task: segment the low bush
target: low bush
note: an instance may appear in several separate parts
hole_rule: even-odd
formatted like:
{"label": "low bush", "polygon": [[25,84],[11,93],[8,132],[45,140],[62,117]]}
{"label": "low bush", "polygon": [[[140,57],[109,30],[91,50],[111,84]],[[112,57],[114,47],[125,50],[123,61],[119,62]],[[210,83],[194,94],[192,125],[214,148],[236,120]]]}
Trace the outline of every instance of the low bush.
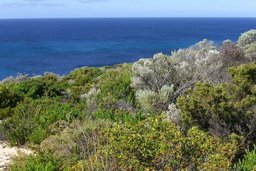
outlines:
{"label": "low bush", "polygon": [[134,125],[123,125],[117,124],[113,127],[102,131],[109,137],[105,140],[105,144],[99,144],[97,147],[96,153],[86,160],[82,162],[80,161],[73,167],[81,167],[82,164],[84,170],[162,170],[212,170],[216,170],[220,169],[226,170],[231,167],[232,160],[237,150],[238,142],[235,137],[229,142],[224,142],[218,138],[210,136],[210,135],[194,127],[190,129],[185,136],[173,123],[167,121],[164,116],[149,118]]}
{"label": "low bush", "polygon": [[242,47],[243,47],[250,44],[255,43],[256,43],[256,30],[250,30],[246,32],[241,34],[241,35],[238,40],[238,44]]}
{"label": "low bush", "polygon": [[33,169],[39,167],[39,169],[45,168],[47,165],[53,166],[54,170],[70,170],[78,161],[82,160],[86,160],[96,153],[98,144],[105,144],[106,137],[106,133],[101,130],[105,129],[111,126],[111,123],[103,120],[93,121],[87,121],[83,123],[77,120],[70,123],[72,124],[59,123],[59,127],[63,127],[61,131],[55,135],[51,135],[41,142],[39,151],[36,155],[26,158],[22,160],[15,160],[14,165],[11,167],[14,168],[18,171],[19,169],[23,171],[23,169],[29,168]]}
{"label": "low bush", "polygon": [[4,131],[4,133],[9,141],[13,144],[23,144],[29,142],[38,144],[43,140],[49,135],[49,126],[54,123],[60,120],[73,121],[71,120],[79,115],[80,110],[73,107],[72,105],[58,102],[47,98],[46,99],[42,99],[30,101],[21,104],[16,107],[12,116],[8,118],[3,122],[1,126]]}
{"label": "low bush", "polygon": [[230,71],[232,77],[233,83],[220,84],[215,86],[203,83],[198,83],[195,88],[190,91],[183,96],[179,97],[177,104],[182,114],[183,119],[183,123],[190,125],[195,125],[199,126],[202,130],[210,131],[212,134],[224,137],[234,133],[245,137],[246,144],[250,144],[256,142],[256,125],[255,127],[256,115],[255,107],[256,101],[256,64],[250,64],[246,65],[243,65],[236,68],[231,68]]}
{"label": "low bush", "polygon": [[237,165],[236,165],[234,170],[247,171],[255,171],[256,169],[256,146],[253,147],[255,148],[251,151],[247,150],[245,156],[244,154],[244,158],[240,161],[239,161]]}
{"label": "low bush", "polygon": [[17,94],[10,90],[5,86],[4,85],[0,85],[0,119],[2,119],[10,115],[12,110],[22,98]]}
{"label": "low bush", "polygon": [[108,119],[115,121],[115,119],[124,117],[123,119],[130,117],[131,119],[135,114],[135,110],[137,103],[135,97],[135,92],[131,85],[131,65],[122,65],[124,66],[107,69],[105,73],[100,76],[94,86],[90,91],[85,94],[81,95],[82,100],[86,102],[86,110],[87,114],[93,117],[93,118]]}
{"label": "low bush", "polygon": [[62,94],[62,93],[64,90],[61,84],[58,82],[57,77],[47,75],[43,77],[33,78],[29,79],[22,82],[20,82],[13,84],[10,85],[10,88],[17,94],[24,97],[27,97],[35,99],[40,98],[43,96],[54,97],[63,95]]}
{"label": "low bush", "polygon": [[35,155],[37,156],[32,155],[27,157],[19,157],[15,159],[15,163],[11,165],[10,170],[13,171],[57,171],[58,169],[59,162],[55,159],[49,154],[47,154],[42,155]]}
{"label": "low bush", "polygon": [[104,69],[98,68],[82,67],[84,68],[80,68],[73,71],[62,79],[66,82],[66,83],[70,89],[72,94],[76,97],[78,98],[80,95],[85,93],[89,91],[97,80],[97,79],[104,71]]}

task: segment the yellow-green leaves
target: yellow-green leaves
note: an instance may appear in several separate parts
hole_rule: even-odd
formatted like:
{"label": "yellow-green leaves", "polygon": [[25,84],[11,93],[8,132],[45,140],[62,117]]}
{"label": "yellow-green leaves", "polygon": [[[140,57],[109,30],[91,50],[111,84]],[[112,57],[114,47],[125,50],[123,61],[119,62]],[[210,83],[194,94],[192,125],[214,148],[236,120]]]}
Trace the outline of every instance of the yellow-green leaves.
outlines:
{"label": "yellow-green leaves", "polygon": [[151,117],[134,125],[122,125],[116,124],[114,127],[107,130],[109,138],[106,145],[98,148],[101,149],[90,160],[97,171],[106,168],[104,169],[131,170],[178,170],[204,170],[219,169],[226,170],[231,166],[231,162],[237,150],[238,145],[238,141],[222,141],[220,138],[214,137],[194,127],[189,130],[187,134],[183,134],[174,124],[166,120],[165,116],[159,116],[157,117]]}

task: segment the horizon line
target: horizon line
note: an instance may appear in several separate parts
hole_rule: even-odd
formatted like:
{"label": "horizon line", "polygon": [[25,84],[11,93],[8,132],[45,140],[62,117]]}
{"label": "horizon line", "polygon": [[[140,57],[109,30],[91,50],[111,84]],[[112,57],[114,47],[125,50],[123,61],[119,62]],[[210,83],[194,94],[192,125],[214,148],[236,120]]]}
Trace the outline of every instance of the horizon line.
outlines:
{"label": "horizon line", "polygon": [[0,20],[4,20],[21,19],[169,19],[167,18],[172,19],[256,19],[256,17],[37,17],[33,18],[27,17],[22,17],[20,18],[0,18]]}

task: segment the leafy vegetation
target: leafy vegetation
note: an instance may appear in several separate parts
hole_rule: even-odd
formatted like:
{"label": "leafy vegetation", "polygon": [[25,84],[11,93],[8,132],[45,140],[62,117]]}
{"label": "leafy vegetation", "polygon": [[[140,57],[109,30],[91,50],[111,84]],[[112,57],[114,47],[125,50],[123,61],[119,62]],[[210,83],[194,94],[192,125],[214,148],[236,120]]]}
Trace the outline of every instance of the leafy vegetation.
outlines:
{"label": "leafy vegetation", "polygon": [[177,104],[182,114],[183,122],[185,124],[194,125],[198,125],[202,129],[209,131],[213,134],[219,136],[224,137],[234,133],[245,137],[246,144],[250,144],[256,142],[256,129],[255,125],[256,117],[256,112],[255,108],[256,100],[256,93],[255,89],[256,81],[256,64],[249,64],[247,65],[242,65],[236,68],[230,68],[230,72],[233,80],[231,83],[220,84],[215,86],[203,83],[199,83],[195,86],[193,90],[188,91],[185,95],[179,97]]}
{"label": "leafy vegetation", "polygon": [[0,119],[4,118],[11,114],[12,108],[14,108],[21,99],[21,97],[17,94],[16,94],[12,91],[10,90],[6,87],[2,85],[0,85]]}
{"label": "leafy vegetation", "polygon": [[235,139],[230,142],[222,142],[220,139],[212,137],[206,133],[194,127],[190,129],[186,135],[185,135],[172,123],[166,120],[166,116],[149,118],[134,125],[121,125],[115,124],[112,129],[107,129],[107,144],[103,146],[99,146],[95,155],[94,155],[85,162],[85,170],[100,170],[104,169],[111,170],[167,170],[165,169],[178,170],[185,169],[192,170],[196,169],[201,170],[214,170],[220,168],[225,170],[230,167],[232,160],[237,149],[238,142]]}
{"label": "leafy vegetation", "polygon": [[0,85],[0,118],[2,122],[0,126],[0,134],[4,136],[11,145],[26,145],[34,149],[35,154],[28,156],[19,156],[11,166],[10,170],[18,171],[45,170],[53,171],[58,170],[110,170],[251,170],[255,169],[256,119],[256,48],[255,29],[242,34],[237,43],[226,39],[220,47],[215,46],[213,41],[204,40],[186,49],[175,50],[171,55],[157,54],[152,58],[140,60],[132,64],[125,64],[108,67],[95,68],[87,67],[80,68],[63,77],[50,73],[35,77],[20,76],[16,78],[11,77],[2,81]]}
{"label": "leafy vegetation", "polygon": [[255,148],[251,151],[249,151],[247,150],[245,155],[243,159],[244,160],[239,161],[239,162],[235,167],[236,170],[247,171],[252,171],[256,170],[256,148],[254,147]]}
{"label": "leafy vegetation", "polygon": [[63,120],[69,122],[73,119],[78,116],[79,112],[79,108],[77,108],[69,104],[62,103],[48,99],[44,99],[30,101],[27,101],[26,104],[21,104],[16,107],[12,116],[5,120],[2,126],[6,134],[7,139],[13,144],[23,144],[27,142],[31,142],[37,144],[46,138],[50,134],[49,126],[54,123],[58,121]]}

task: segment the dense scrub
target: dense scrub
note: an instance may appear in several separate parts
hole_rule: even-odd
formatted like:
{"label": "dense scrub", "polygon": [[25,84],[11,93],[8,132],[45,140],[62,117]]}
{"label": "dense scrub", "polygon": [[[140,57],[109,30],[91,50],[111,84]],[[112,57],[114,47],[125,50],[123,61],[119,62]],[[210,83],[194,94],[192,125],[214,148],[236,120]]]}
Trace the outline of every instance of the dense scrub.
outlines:
{"label": "dense scrub", "polygon": [[211,134],[223,137],[230,135],[231,133],[235,133],[244,137],[246,144],[250,144],[256,142],[256,110],[255,106],[256,102],[256,64],[247,64],[234,68],[230,68],[230,71],[232,79],[231,83],[227,83],[216,85],[210,85],[206,83],[200,83],[196,84],[194,88],[183,95],[179,97],[177,104],[182,114],[183,122],[186,126],[191,125],[198,125],[202,129],[209,131]]}
{"label": "dense scrub", "polygon": [[237,43],[226,39],[220,47],[215,46],[213,41],[204,40],[186,49],[175,50],[171,55],[157,54],[152,58],[142,59],[132,64],[125,64],[108,67],[95,68],[85,67],[77,69],[63,77],[50,73],[35,77],[20,76],[16,78],[11,77],[2,81],[0,87],[0,119],[3,119],[0,130],[11,145],[27,145],[35,150],[35,154],[30,156],[19,156],[9,169],[14,171],[37,170],[47,170],[51,171],[60,170],[183,170],[252,170],[256,168],[255,157],[256,133],[256,31],[252,30],[241,35]]}

